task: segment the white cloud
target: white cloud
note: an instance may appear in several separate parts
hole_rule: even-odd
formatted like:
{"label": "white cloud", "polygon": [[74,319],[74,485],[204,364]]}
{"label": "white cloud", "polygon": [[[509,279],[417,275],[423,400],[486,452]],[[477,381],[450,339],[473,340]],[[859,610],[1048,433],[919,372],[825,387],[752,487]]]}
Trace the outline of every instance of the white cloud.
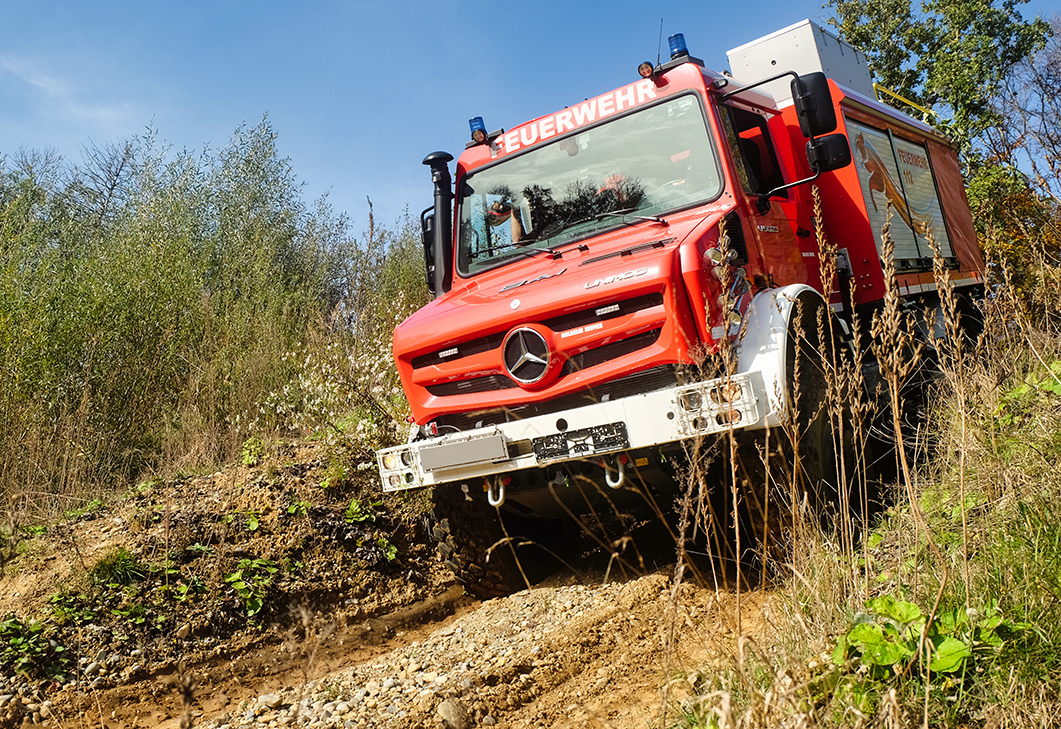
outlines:
{"label": "white cloud", "polygon": [[68,87],[58,79],[52,77],[33,67],[28,61],[6,54],[0,53],[0,73],[9,73],[18,79],[43,91],[52,98],[62,98],[68,94]]}
{"label": "white cloud", "polygon": [[134,121],[136,115],[131,104],[127,102],[113,104],[83,99],[86,94],[74,85],[45,71],[27,59],[0,52],[0,77],[9,76],[43,93],[42,113],[53,119],[60,119],[69,124],[86,124],[105,132],[124,132],[126,127]]}

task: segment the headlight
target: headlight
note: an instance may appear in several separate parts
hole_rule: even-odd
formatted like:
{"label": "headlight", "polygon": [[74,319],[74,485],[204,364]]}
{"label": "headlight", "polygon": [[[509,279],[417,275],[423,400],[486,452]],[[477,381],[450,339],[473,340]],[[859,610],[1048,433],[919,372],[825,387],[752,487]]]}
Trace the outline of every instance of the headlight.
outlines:
{"label": "headlight", "polygon": [[681,395],[681,403],[683,408],[688,411],[699,411],[702,407],[702,397],[699,391],[690,391]]}
{"label": "headlight", "polygon": [[393,470],[399,467],[398,455],[394,453],[388,453],[383,455],[382,461],[383,465],[386,470]]}
{"label": "headlight", "polygon": [[732,403],[741,399],[743,393],[740,384],[732,382],[727,385],[722,385],[712,390],[711,395],[712,399],[716,404],[721,405],[725,403]]}

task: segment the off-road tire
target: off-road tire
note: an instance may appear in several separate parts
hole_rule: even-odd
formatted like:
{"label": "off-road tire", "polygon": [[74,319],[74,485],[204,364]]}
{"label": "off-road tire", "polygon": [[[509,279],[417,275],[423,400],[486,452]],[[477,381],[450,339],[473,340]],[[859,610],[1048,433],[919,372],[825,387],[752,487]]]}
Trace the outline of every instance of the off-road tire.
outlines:
{"label": "off-road tire", "polygon": [[[849,449],[851,444],[838,442],[850,435],[850,430],[832,421],[827,409],[828,385],[825,372],[826,360],[843,347],[839,340],[829,342],[829,324],[830,310],[818,296],[803,293],[794,307],[788,327],[788,348],[786,353],[790,396],[799,391],[799,400],[794,415],[794,423],[799,439],[798,446],[803,482],[801,486],[813,511],[824,517],[828,511],[837,511],[841,502],[840,491],[846,491],[848,485],[839,483],[842,478],[838,468],[838,446]],[[845,412],[839,417],[846,420],[849,413]],[[850,469],[850,453],[844,453],[847,458]],[[785,440],[789,435],[780,433]]]}
{"label": "off-road tire", "polygon": [[469,594],[483,600],[510,594],[527,586],[506,544],[498,544],[498,536],[501,532],[498,512],[487,504],[484,499],[474,499],[456,485],[435,487],[432,493],[433,508],[430,514],[431,532],[440,557]]}

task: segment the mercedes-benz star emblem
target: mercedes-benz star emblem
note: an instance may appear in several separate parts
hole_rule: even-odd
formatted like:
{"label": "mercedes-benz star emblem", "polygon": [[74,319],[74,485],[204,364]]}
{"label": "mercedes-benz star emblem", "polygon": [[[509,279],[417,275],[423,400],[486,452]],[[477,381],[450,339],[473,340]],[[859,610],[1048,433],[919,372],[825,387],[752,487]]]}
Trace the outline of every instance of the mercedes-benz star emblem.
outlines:
{"label": "mercedes-benz star emblem", "polygon": [[503,347],[503,359],[505,368],[510,377],[520,384],[532,384],[540,381],[547,371],[551,356],[548,344],[543,336],[532,328],[520,328],[509,333]]}

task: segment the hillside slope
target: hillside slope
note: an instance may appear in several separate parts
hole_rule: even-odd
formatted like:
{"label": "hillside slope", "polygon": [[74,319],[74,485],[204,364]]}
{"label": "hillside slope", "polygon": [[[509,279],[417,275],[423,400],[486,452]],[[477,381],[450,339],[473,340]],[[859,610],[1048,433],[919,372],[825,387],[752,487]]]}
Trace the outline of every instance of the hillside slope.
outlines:
{"label": "hillside slope", "polygon": [[[320,726],[438,726],[441,712],[466,712],[472,724],[512,726],[640,726],[666,706],[659,689],[691,651],[704,660],[705,626],[715,641],[732,634],[734,595],[685,586],[675,592],[666,573],[605,581],[602,573],[560,574],[535,589],[481,604],[466,596],[437,558],[427,536],[421,495],[377,497],[373,471],[338,468],[316,445],[284,444],[210,475],[146,484],[110,504],[96,503],[22,542],[0,581],[0,614],[8,615],[5,637],[23,637],[23,648],[0,668],[0,727],[25,725],[135,727],[220,724],[232,726],[318,722]],[[761,595],[744,601],[745,624],[758,612]]]}

